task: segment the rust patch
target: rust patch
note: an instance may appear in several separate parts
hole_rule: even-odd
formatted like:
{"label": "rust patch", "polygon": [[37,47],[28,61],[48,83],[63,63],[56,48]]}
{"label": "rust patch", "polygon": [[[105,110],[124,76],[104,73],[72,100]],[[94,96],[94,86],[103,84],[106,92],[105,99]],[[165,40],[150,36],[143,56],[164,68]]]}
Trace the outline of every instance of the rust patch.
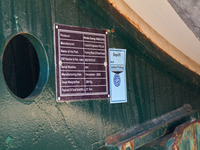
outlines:
{"label": "rust patch", "polygon": [[108,0],[108,1],[110,4],[111,5],[125,18],[134,26],[142,33],[145,35],[143,31],[140,27],[139,24],[137,24],[131,19],[120,10],[114,2],[111,1],[113,0]]}
{"label": "rust patch", "polygon": [[174,150],[179,150],[178,141],[178,134],[175,134],[174,141],[173,139],[173,144],[171,149]]}
{"label": "rust patch", "polygon": [[129,141],[131,142],[128,142],[121,146],[120,150],[126,150],[127,148],[131,148],[129,149],[134,150],[134,141]]}
{"label": "rust patch", "polygon": [[114,33],[114,29],[109,30],[108,28],[107,33]]}
{"label": "rust patch", "polygon": [[187,140],[189,140],[189,145],[191,150],[197,150],[197,143],[198,145],[196,137],[197,126],[196,128],[197,125],[200,126],[200,121],[198,120],[188,123],[185,124],[176,129],[172,137],[174,137],[173,143],[172,146],[172,148],[170,149],[175,150],[179,150],[179,148],[183,143],[184,142]]}
{"label": "rust patch", "polygon": [[113,143],[117,143],[118,141],[118,137],[116,136],[109,136],[106,140],[106,145],[108,145]]}
{"label": "rust patch", "polygon": [[197,144],[196,137],[196,133],[197,129],[196,128],[196,124],[193,124],[193,131],[192,136],[193,134],[193,138],[194,142],[193,140],[194,144],[194,149],[197,150]]}

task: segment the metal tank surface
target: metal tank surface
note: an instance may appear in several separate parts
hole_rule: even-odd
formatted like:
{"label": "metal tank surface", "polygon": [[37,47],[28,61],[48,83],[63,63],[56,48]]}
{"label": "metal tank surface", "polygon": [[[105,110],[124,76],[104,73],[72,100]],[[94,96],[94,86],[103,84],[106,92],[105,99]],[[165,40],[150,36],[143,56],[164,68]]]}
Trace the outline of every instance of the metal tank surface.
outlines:
{"label": "metal tank surface", "polygon": [[[174,138],[178,132],[179,134],[182,127],[176,128],[182,124],[188,127],[191,123],[194,128],[193,122],[198,119],[199,106],[200,102],[200,79],[198,75],[181,65],[161,50],[144,35],[134,27],[110,4],[105,0],[0,0],[0,51],[1,55],[0,84],[0,150],[85,150],[108,149],[124,149],[128,150],[138,148],[152,147],[152,144],[146,145],[164,136],[174,132]],[[66,25],[106,30],[108,34],[108,48],[119,48],[127,50],[126,65],[127,93],[127,103],[111,104],[109,99],[95,100],[85,100],[61,102],[56,102],[56,88],[54,42],[54,24],[62,24]],[[191,135],[189,128],[185,134]],[[169,138],[162,143],[168,143]],[[199,123],[197,120],[197,127],[199,130]],[[153,147],[159,147],[158,144]]]}

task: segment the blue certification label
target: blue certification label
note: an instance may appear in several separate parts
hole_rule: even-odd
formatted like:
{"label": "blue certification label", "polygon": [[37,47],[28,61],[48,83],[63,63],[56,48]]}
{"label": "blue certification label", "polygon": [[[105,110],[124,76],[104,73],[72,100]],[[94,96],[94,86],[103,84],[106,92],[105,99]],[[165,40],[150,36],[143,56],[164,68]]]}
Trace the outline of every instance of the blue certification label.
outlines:
{"label": "blue certification label", "polygon": [[109,66],[110,84],[110,103],[122,103],[127,102],[127,96],[126,79],[126,49],[111,49],[110,47],[109,52]]}
{"label": "blue certification label", "polygon": [[115,74],[114,77],[113,82],[114,80],[114,84],[117,88],[118,87],[120,86],[121,78],[120,80],[120,75],[119,74]]}

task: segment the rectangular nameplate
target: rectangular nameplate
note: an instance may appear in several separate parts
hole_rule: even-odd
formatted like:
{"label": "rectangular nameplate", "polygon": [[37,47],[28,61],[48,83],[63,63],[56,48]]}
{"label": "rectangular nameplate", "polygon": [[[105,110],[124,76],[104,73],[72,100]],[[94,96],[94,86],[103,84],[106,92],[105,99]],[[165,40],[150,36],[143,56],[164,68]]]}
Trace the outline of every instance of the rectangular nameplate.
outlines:
{"label": "rectangular nameplate", "polygon": [[58,102],[63,101],[85,100],[96,99],[107,99],[110,97],[109,92],[109,81],[108,68],[107,35],[106,30],[102,30],[86,28],[55,24],[54,34],[55,50],[55,56],[56,78],[56,88],[57,100]]}

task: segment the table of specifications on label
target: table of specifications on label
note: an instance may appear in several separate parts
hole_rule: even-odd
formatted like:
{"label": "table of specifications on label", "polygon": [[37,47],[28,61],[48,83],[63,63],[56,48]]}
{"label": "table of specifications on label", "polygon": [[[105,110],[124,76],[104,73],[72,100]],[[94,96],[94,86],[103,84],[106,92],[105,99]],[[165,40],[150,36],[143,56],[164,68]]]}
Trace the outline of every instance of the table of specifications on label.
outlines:
{"label": "table of specifications on label", "polygon": [[55,57],[56,71],[56,85],[57,101],[81,100],[98,99],[105,99],[109,98],[109,90],[108,65],[107,67],[108,62],[107,39],[106,30],[101,30],[85,28],[55,24],[55,53],[56,59]]}

